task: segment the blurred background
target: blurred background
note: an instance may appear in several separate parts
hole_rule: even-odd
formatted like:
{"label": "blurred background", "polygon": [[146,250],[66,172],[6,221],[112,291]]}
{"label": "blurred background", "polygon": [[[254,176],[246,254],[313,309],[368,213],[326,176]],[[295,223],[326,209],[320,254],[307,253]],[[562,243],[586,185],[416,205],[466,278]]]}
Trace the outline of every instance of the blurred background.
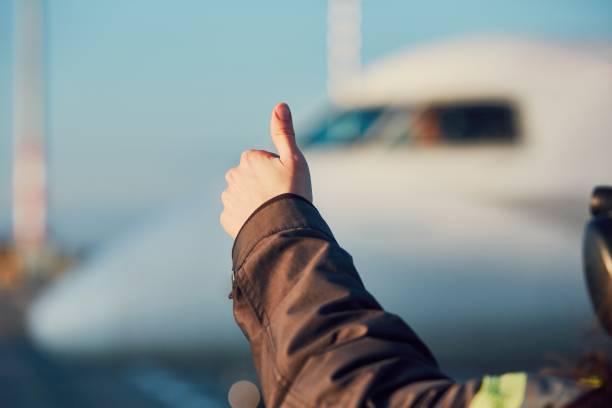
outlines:
{"label": "blurred background", "polygon": [[239,379],[257,382],[243,336],[234,325],[228,293],[231,287],[231,242],[218,225],[223,176],[246,148],[271,148],[268,129],[270,111],[276,102],[285,101],[292,107],[298,135],[312,170],[315,201],[342,245],[352,254],[367,286],[388,310],[400,314],[428,342],[444,369],[458,378],[514,370],[536,370],[556,360],[577,358],[599,335],[582,279],[580,241],[591,187],[612,181],[612,5],[607,1],[432,1],[426,2],[347,0],[280,2],[0,0],[0,365],[1,402],[27,406],[106,405],[153,406],[227,406],[226,391]]}

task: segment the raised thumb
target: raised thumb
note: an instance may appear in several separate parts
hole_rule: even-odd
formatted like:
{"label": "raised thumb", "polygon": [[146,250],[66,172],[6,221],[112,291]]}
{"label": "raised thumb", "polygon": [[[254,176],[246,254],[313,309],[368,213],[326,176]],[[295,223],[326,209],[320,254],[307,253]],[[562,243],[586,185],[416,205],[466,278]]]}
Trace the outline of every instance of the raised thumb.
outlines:
{"label": "raised thumb", "polygon": [[295,134],[292,121],[291,111],[286,103],[279,103],[274,108],[271,115],[270,124],[270,130],[273,143],[282,162],[287,164],[293,162],[299,153],[295,138]]}

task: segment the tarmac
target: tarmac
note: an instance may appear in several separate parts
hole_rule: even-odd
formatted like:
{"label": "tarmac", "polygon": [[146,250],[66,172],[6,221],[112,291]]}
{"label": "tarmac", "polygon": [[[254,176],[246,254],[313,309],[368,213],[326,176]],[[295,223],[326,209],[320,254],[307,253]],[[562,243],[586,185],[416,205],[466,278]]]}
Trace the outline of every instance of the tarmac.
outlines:
{"label": "tarmac", "polygon": [[194,371],[183,373],[167,368],[155,361],[127,360],[121,363],[64,361],[38,350],[28,337],[23,322],[24,311],[29,301],[29,294],[19,291],[0,290],[0,407],[136,407],[204,407],[227,406],[226,392],[211,382],[209,373]]}

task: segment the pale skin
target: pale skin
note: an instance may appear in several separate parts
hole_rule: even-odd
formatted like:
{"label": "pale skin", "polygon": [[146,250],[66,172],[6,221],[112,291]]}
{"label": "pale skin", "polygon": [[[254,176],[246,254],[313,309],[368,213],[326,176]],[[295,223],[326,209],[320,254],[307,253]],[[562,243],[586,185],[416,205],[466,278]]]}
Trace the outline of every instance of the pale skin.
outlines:
{"label": "pale skin", "polygon": [[278,103],[272,111],[270,122],[270,132],[277,154],[262,150],[247,150],[242,153],[239,165],[228,170],[225,175],[227,186],[221,195],[221,199],[224,208],[220,216],[220,221],[223,228],[234,239],[243,225],[251,214],[262,204],[272,198],[285,193],[292,193],[297,194],[312,202],[312,189],[308,165],[296,142],[290,109],[285,103]]}

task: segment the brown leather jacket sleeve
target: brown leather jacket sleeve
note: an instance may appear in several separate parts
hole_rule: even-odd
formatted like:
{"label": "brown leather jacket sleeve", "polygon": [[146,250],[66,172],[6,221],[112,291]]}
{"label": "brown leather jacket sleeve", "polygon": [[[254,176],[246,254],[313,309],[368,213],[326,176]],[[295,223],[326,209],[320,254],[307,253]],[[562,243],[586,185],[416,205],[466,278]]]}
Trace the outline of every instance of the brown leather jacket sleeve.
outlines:
{"label": "brown leather jacket sleeve", "polygon": [[314,206],[300,196],[285,194],[262,205],[246,222],[236,239],[232,253],[234,269],[233,292],[235,319],[250,343],[266,406],[270,407],[377,406],[417,406],[468,407],[481,385],[480,379],[458,385],[440,371],[432,354],[412,330],[398,317],[385,311],[364,287],[349,254],[339,246],[328,227]]}
{"label": "brown leather jacket sleeve", "polygon": [[317,211],[309,202],[295,195],[283,195],[267,203],[252,215],[240,232],[233,249],[234,279],[234,316],[249,341],[267,407],[286,406],[313,407],[330,406],[397,405],[405,406],[418,403],[429,405],[435,401],[456,401],[463,406],[480,384],[458,387],[441,373],[433,356],[416,334],[398,317],[384,311],[375,299],[366,291],[353,265],[351,256],[338,245],[330,230]]}

